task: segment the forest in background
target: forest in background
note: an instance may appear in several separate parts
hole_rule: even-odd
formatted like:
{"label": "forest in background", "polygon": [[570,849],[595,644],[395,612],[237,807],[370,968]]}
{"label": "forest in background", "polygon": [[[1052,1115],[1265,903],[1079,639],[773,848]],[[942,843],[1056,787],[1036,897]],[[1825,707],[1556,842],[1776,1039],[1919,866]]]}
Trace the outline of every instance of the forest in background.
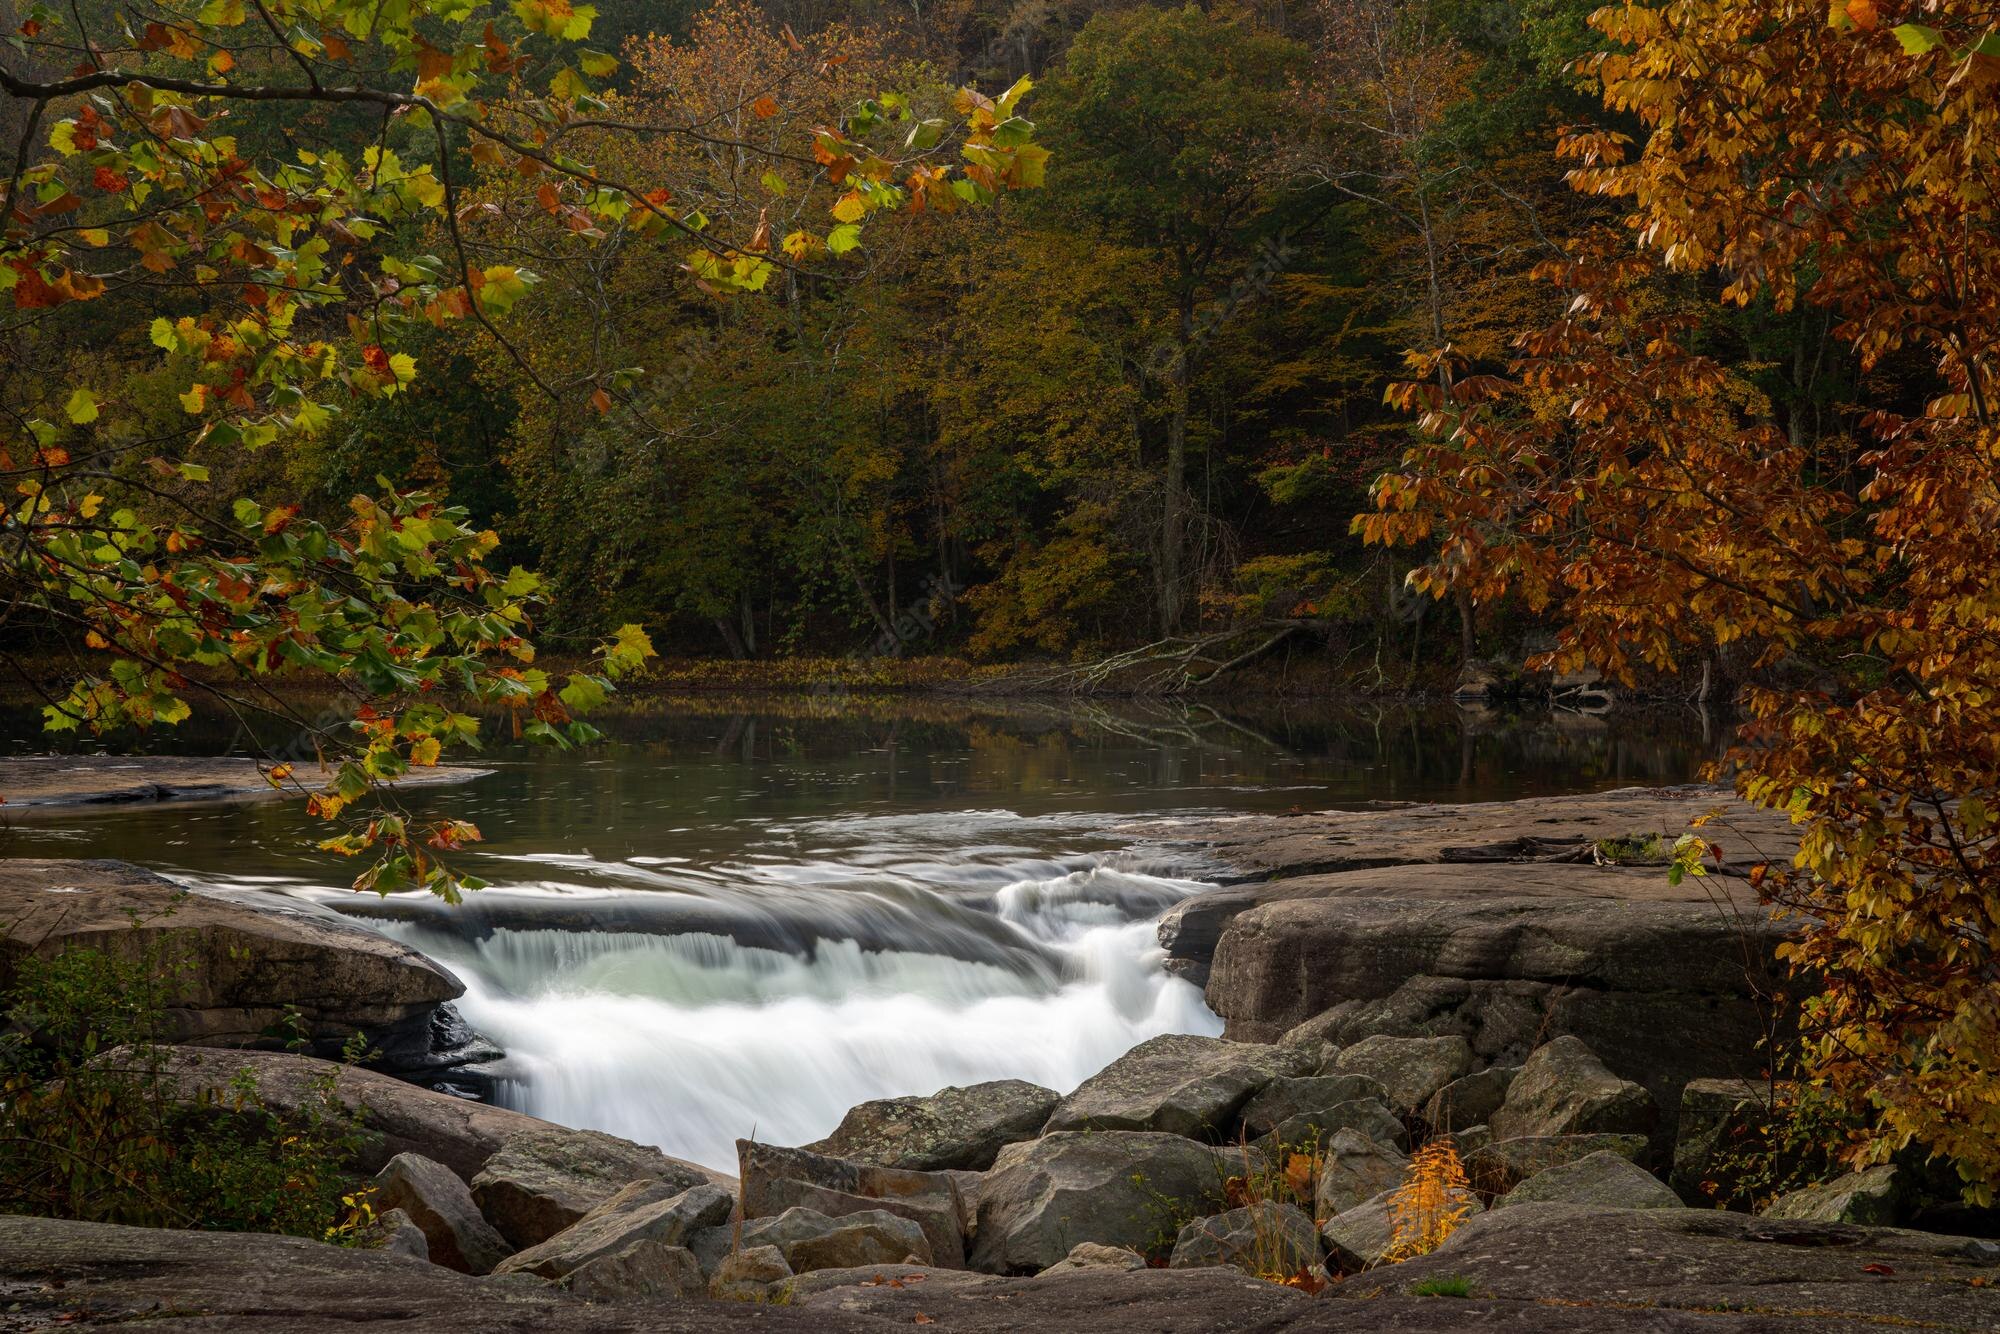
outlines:
{"label": "forest in background", "polygon": [[[964,0],[933,7],[797,4],[645,5],[613,0],[598,7],[590,44],[623,53],[606,95],[631,120],[702,128],[706,138],[596,137],[598,164],[658,185],[722,229],[786,234],[840,197],[819,164],[783,153],[851,105],[891,87],[935,104],[963,81],[993,90],[1033,78],[1024,107],[1048,153],[1047,189],[887,221],[837,267],[788,275],[749,302],[686,280],[684,257],[632,228],[587,226],[556,208],[547,183],[490,174],[469,188],[495,221],[491,245],[540,277],[535,300],[485,321],[417,327],[401,345],[427,372],[281,452],[172,443],[226,494],[281,497],[332,520],[380,475],[437,492],[501,535],[500,561],[537,569],[548,583],[543,646],[587,643],[621,622],[643,622],[668,657],[955,655],[986,661],[1087,659],[1169,637],[1241,633],[1220,658],[1286,634],[1293,649],[1318,644],[1369,684],[1400,683],[1428,659],[1519,658],[1535,627],[1503,606],[1433,605],[1404,586],[1411,555],[1363,547],[1348,525],[1411,439],[1412,421],[1382,402],[1409,349],[1450,345],[1475,364],[1502,365],[1512,333],[1560,309],[1561,293],[1529,277],[1598,208],[1564,186],[1553,136],[1593,105],[1566,65],[1589,45],[1588,0],[1328,0],[1262,9]],[[120,381],[164,442],[185,426],[182,375],[113,302],[86,302],[23,336],[77,347],[97,379]],[[1816,430],[1838,375],[1813,319],[1755,313],[1715,332],[1793,430]],[[369,109],[248,107],[234,118],[237,139],[413,151],[421,132]],[[37,391],[18,381],[0,392],[25,417]],[[187,291],[165,313],[199,314],[204,294]]]}

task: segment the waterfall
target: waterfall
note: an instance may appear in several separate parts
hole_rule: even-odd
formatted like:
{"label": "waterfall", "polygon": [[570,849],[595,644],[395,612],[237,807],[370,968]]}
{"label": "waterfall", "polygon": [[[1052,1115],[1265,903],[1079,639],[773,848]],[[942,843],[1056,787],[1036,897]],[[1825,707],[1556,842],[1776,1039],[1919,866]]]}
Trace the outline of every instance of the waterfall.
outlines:
{"label": "waterfall", "polygon": [[[1220,1032],[1198,989],[1166,972],[1153,925],[1163,910],[1205,886],[1116,853],[1038,859],[1011,845],[958,846],[959,858],[911,858],[908,842],[880,827],[837,860],[767,858],[709,869],[564,857],[564,882],[518,881],[483,891],[456,909],[417,896],[346,908],[450,968],[467,986],[460,1012],[508,1053],[492,1070],[498,1102],[556,1122],[605,1130],[714,1167],[733,1168],[736,1137],[800,1144],[825,1136],[856,1102],[999,1078],[1024,1078],[1065,1092],[1140,1041],[1166,1032]],[[900,857],[881,852],[882,840],[902,844]]]}

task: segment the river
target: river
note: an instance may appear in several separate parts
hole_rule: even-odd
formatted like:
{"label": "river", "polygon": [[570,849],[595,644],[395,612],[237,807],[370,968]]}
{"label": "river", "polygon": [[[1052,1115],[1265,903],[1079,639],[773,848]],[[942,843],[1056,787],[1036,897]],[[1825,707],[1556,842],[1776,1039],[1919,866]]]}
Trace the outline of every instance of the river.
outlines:
{"label": "river", "polygon": [[[456,908],[426,897],[360,898],[344,887],[353,865],[313,850],[323,832],[294,802],[123,808],[12,820],[0,842],[4,856],[121,856],[187,882],[299,895],[329,904],[432,956],[465,982],[460,1012],[507,1053],[490,1071],[495,1100],[554,1121],[606,1130],[729,1169],[736,1136],[793,1144],[824,1136],[857,1101],[1009,1076],[1067,1090],[1136,1043],[1159,1033],[1220,1031],[1197,989],[1165,971],[1153,921],[1218,872],[1199,857],[1136,837],[1135,822],[1400,800],[1498,799],[1690,779],[1715,747],[1692,714],[1603,718],[1494,715],[1470,724],[1453,710],[1364,706],[1154,707],[857,699],[644,700],[607,721],[608,743],[573,755],[498,745],[476,759],[496,771],[466,787],[413,794],[407,805],[477,821],[486,841],[460,856],[461,868],[492,883]],[[176,744],[213,751],[241,741],[213,720]],[[12,727],[14,750],[41,749],[41,737]]]}

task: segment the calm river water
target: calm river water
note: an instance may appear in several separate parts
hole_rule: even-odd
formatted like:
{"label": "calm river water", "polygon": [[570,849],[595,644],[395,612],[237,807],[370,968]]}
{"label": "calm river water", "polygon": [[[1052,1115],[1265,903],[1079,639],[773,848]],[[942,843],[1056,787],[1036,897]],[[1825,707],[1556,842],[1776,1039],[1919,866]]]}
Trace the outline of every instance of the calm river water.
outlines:
{"label": "calm river water", "polygon": [[[1332,806],[1382,799],[1477,800],[1689,780],[1718,743],[1690,713],[1603,719],[1505,715],[1469,725],[1454,710],[1272,706],[1241,711],[922,700],[646,700],[606,724],[611,742],[566,756],[503,745],[479,760],[497,772],[466,787],[422,793],[407,804],[476,820],[487,838],[460,863],[493,885],[456,909],[423,897],[359,898],[344,886],[354,867],[312,849],[321,832],[294,802],[143,808],[12,819],[0,836],[0,856],[120,856],[189,882],[308,896],[359,917],[450,967],[466,985],[462,1014],[508,1053],[494,1071],[499,1101],[556,1121],[612,1131],[712,1165],[730,1167],[737,1135],[790,1144],[822,1137],[856,1101],[1012,1076],[1067,1090],[1138,1041],[1165,1032],[1219,1032],[1197,989],[1165,973],[1152,922],[1212,872],[1197,858],[1145,845],[1126,830],[1135,821]],[[214,724],[178,740],[181,749],[222,750],[236,739]],[[29,721],[6,731],[16,752],[43,748]]]}

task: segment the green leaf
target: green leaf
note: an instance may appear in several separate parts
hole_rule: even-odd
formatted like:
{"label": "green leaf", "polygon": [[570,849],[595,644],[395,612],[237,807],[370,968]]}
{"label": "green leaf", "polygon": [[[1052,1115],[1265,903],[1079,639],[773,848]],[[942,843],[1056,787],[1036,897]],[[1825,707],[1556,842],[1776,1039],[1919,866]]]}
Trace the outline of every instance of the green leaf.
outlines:
{"label": "green leaf", "polygon": [[1934,29],[1924,25],[1906,23],[1898,26],[1892,30],[1899,41],[1905,54],[1913,55],[1924,54],[1943,44],[1943,37]]}
{"label": "green leaf", "polygon": [[150,328],[150,340],[155,346],[170,352],[178,349],[178,338],[173,323],[163,317],[153,319]]}
{"label": "green leaf", "polygon": [[86,388],[77,388],[70,396],[65,406],[65,412],[71,422],[80,425],[87,424],[98,419],[100,413],[98,400],[92,391]]}
{"label": "green leaf", "polygon": [[829,251],[836,256],[844,255],[860,246],[861,230],[857,224],[848,223],[834,227],[826,236],[826,244]]}

